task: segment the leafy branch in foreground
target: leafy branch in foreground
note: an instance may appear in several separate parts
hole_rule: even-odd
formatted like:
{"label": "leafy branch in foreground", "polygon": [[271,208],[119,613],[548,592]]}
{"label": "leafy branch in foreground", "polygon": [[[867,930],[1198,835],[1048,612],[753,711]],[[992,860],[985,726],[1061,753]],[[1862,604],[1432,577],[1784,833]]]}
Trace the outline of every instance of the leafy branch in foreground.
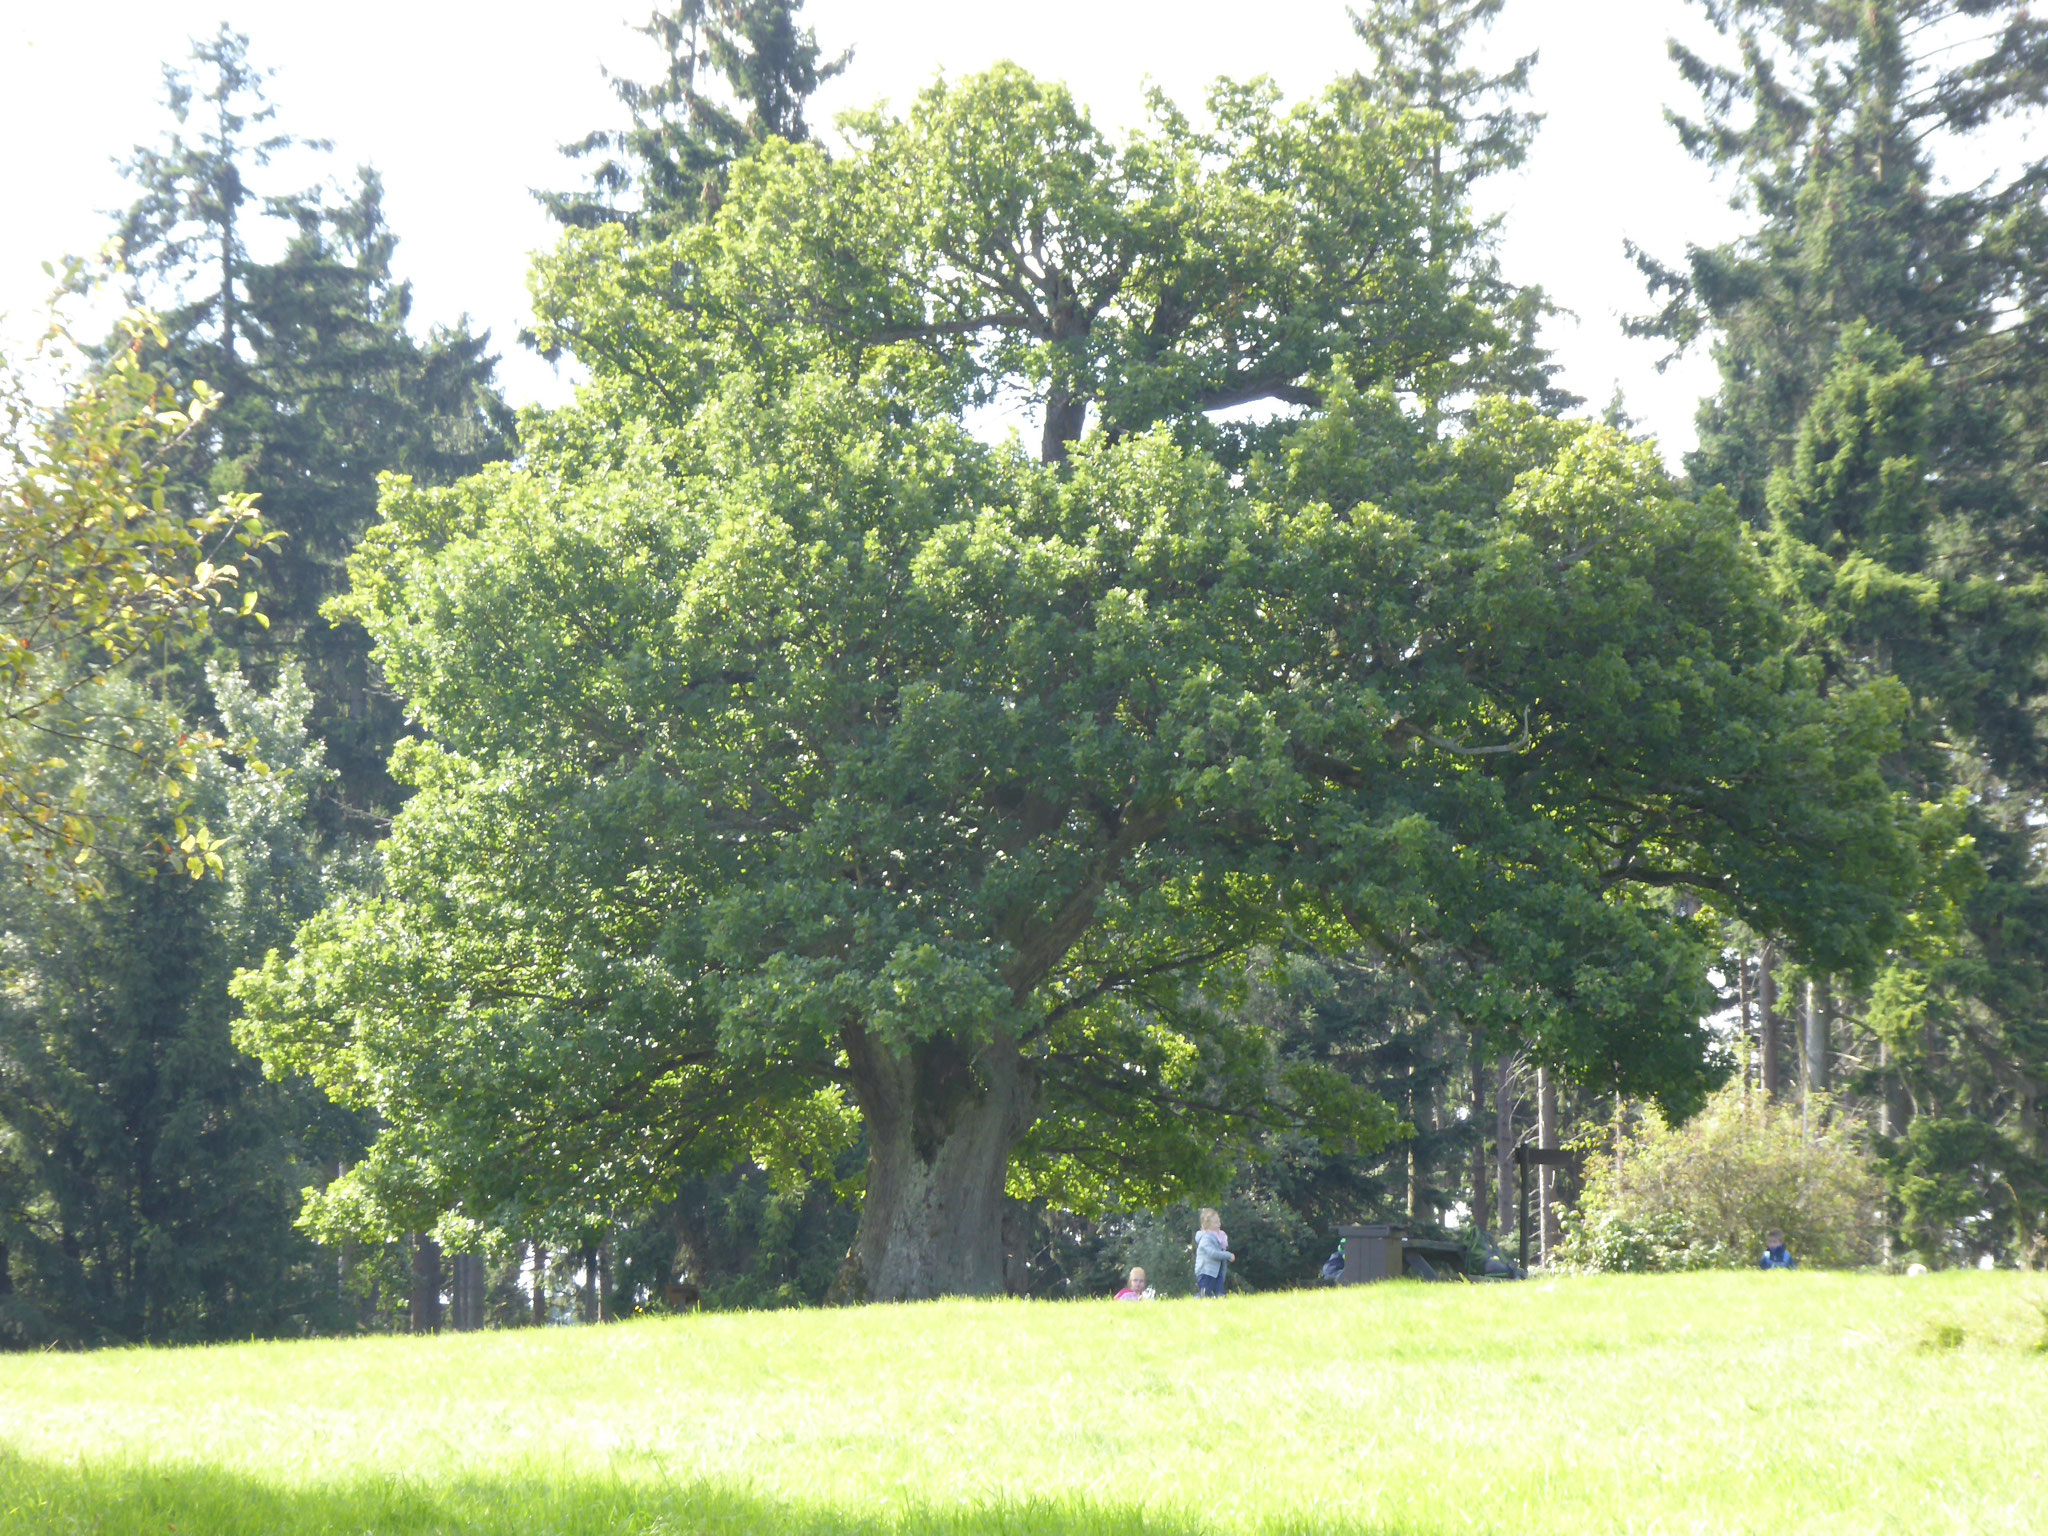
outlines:
{"label": "leafy branch in foreground", "polygon": [[[106,362],[92,367],[55,317],[38,352],[55,370],[62,398],[50,405],[36,375],[0,360],[0,705],[0,832],[32,879],[53,878],[68,854],[75,870],[97,840],[100,819],[69,766],[89,747],[101,747],[136,775],[183,776],[202,742],[191,732],[153,731],[131,697],[106,693],[107,681],[155,659],[159,667],[208,629],[216,613],[226,610],[264,622],[249,592],[234,600],[242,553],[269,544],[251,496],[228,496],[189,517],[168,504],[164,488],[166,455],[197,432],[218,398],[202,384],[181,401],[146,367],[146,351],[164,340],[155,318],[138,310],[122,318]],[[204,833],[186,828],[178,840],[179,861],[196,877],[217,864]]]}

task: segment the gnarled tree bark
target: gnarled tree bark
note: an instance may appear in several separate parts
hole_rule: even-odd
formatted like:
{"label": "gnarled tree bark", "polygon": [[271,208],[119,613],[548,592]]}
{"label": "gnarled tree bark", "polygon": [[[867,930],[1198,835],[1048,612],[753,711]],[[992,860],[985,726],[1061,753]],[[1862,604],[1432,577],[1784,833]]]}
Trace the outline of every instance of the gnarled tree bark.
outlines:
{"label": "gnarled tree bark", "polygon": [[1036,1114],[1036,1077],[1014,1041],[999,1038],[977,1046],[948,1036],[921,1041],[899,1051],[855,1027],[844,1036],[852,1088],[862,1111],[869,1142],[867,1185],[861,1225],[836,1289],[843,1299],[885,1301],[1002,1293],[1004,1287],[1004,1191],[1010,1152]]}

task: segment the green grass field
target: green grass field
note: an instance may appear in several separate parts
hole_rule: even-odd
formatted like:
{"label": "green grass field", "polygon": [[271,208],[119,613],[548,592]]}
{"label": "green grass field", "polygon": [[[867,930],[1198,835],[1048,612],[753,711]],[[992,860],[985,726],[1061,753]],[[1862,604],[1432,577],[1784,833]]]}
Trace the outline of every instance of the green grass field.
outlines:
{"label": "green grass field", "polygon": [[1815,1274],[1603,1278],[1455,1288],[1411,1284],[1155,1305],[972,1303],[682,1318],[590,1329],[0,1358],[0,1531],[44,1533],[476,1533],[480,1536],[790,1532],[1122,1533],[2048,1531],[2048,1281],[1963,1272],[1917,1279]]}

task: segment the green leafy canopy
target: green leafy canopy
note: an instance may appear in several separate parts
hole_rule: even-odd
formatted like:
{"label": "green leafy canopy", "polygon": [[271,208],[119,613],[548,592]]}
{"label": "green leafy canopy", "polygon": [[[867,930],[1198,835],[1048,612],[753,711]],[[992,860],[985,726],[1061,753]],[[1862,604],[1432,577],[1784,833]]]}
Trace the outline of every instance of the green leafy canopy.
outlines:
{"label": "green leafy canopy", "polygon": [[[1371,944],[1415,968],[1439,1008],[1571,1071],[1688,1107],[1711,1083],[1705,939],[1671,890],[1768,923],[1841,970],[1870,967],[1911,864],[1873,761],[1894,739],[1901,701],[1883,685],[1819,696],[1772,599],[1756,544],[1725,502],[1682,497],[1648,448],[1499,399],[1445,436],[1402,396],[1443,355],[1486,337],[1407,255],[1397,216],[1416,124],[1339,93],[1284,114],[1259,89],[1218,90],[1219,129],[1170,126],[1110,153],[1058,92],[1004,69],[927,95],[905,123],[869,119],[870,147],[843,163],[773,144],[741,165],[710,224],[644,248],[611,231],[572,234],[538,279],[560,339],[593,368],[583,403],[530,432],[531,458],[440,491],[391,481],[347,600],[425,731],[396,764],[414,792],[385,849],[385,893],[338,903],[241,985],[253,1048],[380,1112],[389,1130],[339,1193],[489,1217],[642,1193],[735,1157],[814,1166],[907,1093],[908,1144],[929,1160],[1007,1093],[996,1137],[1010,1188],[1088,1207],[1210,1188],[1250,1130],[1286,1123],[1371,1147],[1395,1132],[1392,1114],[1327,1068],[1282,1065],[1238,1008],[1251,957],[1272,947]],[[960,414],[996,388],[1034,391],[1050,423],[1041,454],[976,441]],[[1228,438],[1206,414],[1257,385],[1300,410]],[[1099,426],[1050,424],[1078,402]],[[1013,262],[1023,298],[991,291]]]}

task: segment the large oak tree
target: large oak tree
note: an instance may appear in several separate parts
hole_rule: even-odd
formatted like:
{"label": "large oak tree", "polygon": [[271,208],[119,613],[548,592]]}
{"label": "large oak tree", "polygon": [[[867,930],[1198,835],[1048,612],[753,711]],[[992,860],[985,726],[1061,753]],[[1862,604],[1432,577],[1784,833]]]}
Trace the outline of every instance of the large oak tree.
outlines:
{"label": "large oak tree", "polygon": [[[1909,870],[1875,766],[1901,706],[1885,682],[1818,695],[1771,598],[1751,535],[1726,503],[1682,497],[1647,448],[1511,401],[1483,402],[1448,436],[1417,402],[1458,362],[1512,337],[1425,249],[1429,120],[1386,113],[1349,87],[1289,111],[1262,90],[1223,86],[1204,125],[1161,103],[1151,130],[1111,144],[1061,92],[1006,69],[929,92],[904,119],[868,117],[845,158],[773,142],[739,165],[715,219],[647,244],[616,228],[572,233],[536,279],[548,332],[592,370],[580,404],[537,426],[528,460],[439,491],[392,483],[349,600],[427,735],[401,747],[396,770],[416,790],[386,846],[384,892],[335,904],[242,985],[250,1045],[383,1116],[378,1147],[321,1201],[323,1219],[370,1224],[440,1207],[495,1221],[645,1195],[737,1158],[814,1167],[863,1134],[869,1160],[848,1291],[884,1299],[999,1288],[1005,1190],[1081,1206],[1184,1194],[1218,1176],[1251,1132],[1286,1123],[1371,1147],[1395,1131],[1392,1113],[1323,1068],[1284,1065],[1235,999],[1267,946],[1369,944],[1411,970],[1438,1008],[1563,1070],[1686,1107],[1713,1081],[1706,946],[1674,890],[1772,927],[1834,969],[1868,968]],[[981,442],[962,423],[978,405],[1021,395],[1039,412],[1038,452]]]}

